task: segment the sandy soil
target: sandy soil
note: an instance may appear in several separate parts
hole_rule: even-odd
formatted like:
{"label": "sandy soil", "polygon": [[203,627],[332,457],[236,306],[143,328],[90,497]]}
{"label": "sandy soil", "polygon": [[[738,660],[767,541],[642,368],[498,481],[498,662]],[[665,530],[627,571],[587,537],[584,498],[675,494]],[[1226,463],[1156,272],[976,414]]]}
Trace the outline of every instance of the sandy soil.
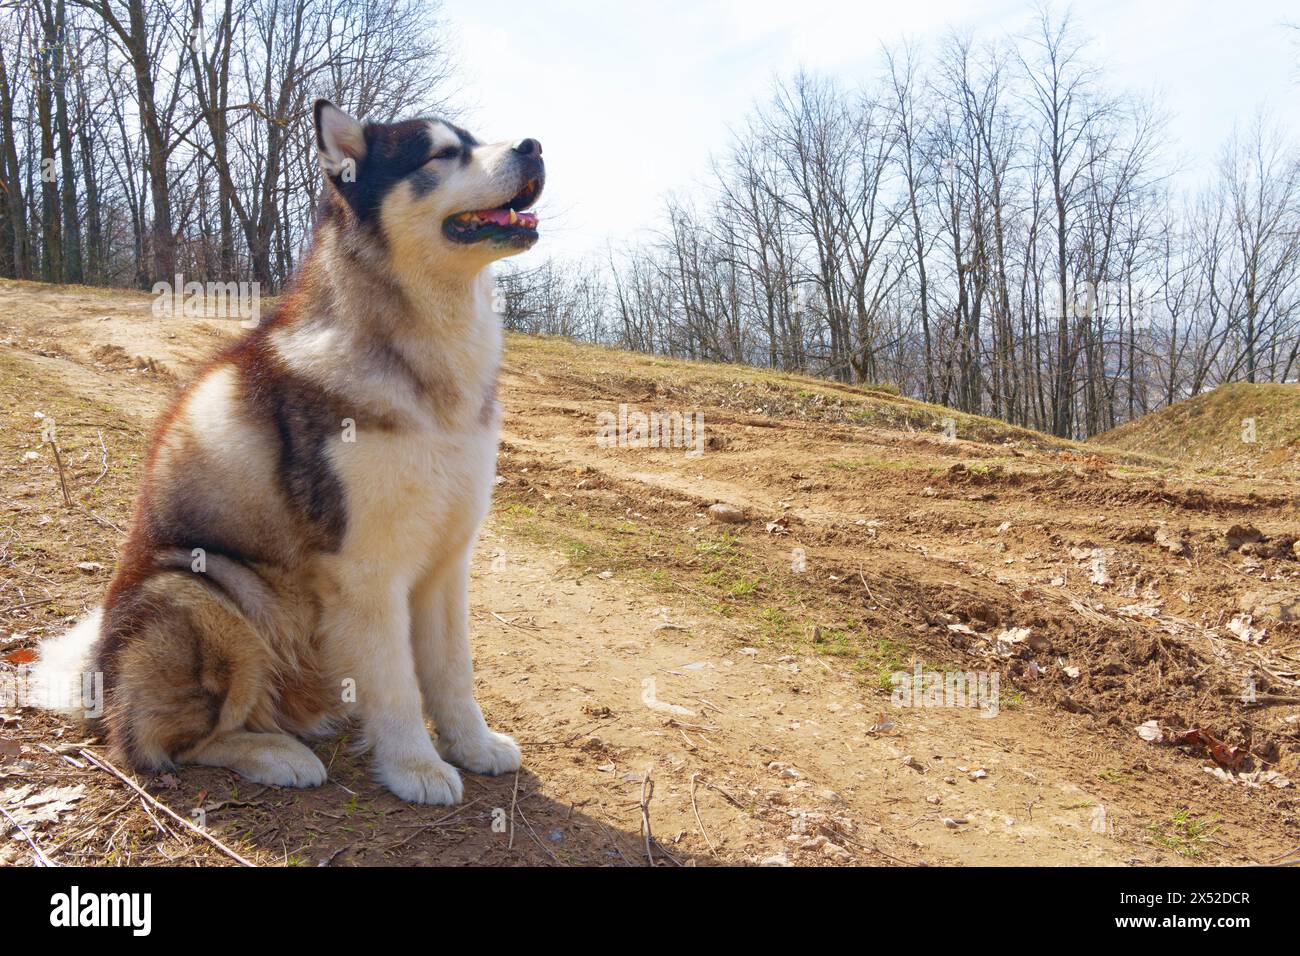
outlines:
{"label": "sandy soil", "polygon": [[[1254,863],[1283,858],[1300,844],[1296,786],[1300,776],[1300,622],[1296,484],[1228,472],[1208,479],[1168,462],[1074,445],[960,415],[950,442],[934,409],[889,396],[742,369],[689,365],[542,340],[511,338],[500,392],[506,411],[496,507],[478,551],[472,592],[480,697],[491,724],[522,742],[526,762],[517,778],[466,777],[466,801],[457,808],[409,807],[373,784],[345,738],[316,742],[331,780],[308,793],[250,786],[224,771],[189,769],[138,780],[149,795],[253,863],[304,865],[777,863],[839,865]],[[99,601],[123,536],[151,418],[201,358],[238,329],[232,321],[157,320],[143,295],[0,283],[0,505],[0,677],[12,672],[25,650]],[[104,864],[231,863],[235,860],[85,758],[78,730],[34,710],[0,709],[0,806],[23,807],[26,835],[55,862]],[[678,449],[604,448],[596,441],[597,415],[619,406],[703,413],[708,446],[699,458]],[[890,674],[916,669],[998,674],[999,710],[899,706],[890,699]],[[34,855],[26,837],[6,828],[0,862],[26,866]],[[40,439],[45,419],[54,418],[72,507],[64,506],[52,447]],[[721,501],[745,518],[725,524],[708,510]],[[1167,742],[1143,740],[1136,728],[1154,719]]]}

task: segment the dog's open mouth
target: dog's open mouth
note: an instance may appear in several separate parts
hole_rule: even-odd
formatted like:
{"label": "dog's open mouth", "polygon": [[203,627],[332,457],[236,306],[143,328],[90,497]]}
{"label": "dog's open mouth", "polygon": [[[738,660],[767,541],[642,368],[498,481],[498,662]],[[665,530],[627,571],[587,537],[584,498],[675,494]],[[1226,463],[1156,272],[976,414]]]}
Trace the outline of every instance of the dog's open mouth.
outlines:
{"label": "dog's open mouth", "polygon": [[542,180],[534,178],[529,180],[518,194],[498,208],[463,212],[448,218],[443,227],[444,234],[452,241],[467,244],[487,241],[518,246],[529,246],[538,240],[538,216],[524,211],[536,201],[542,189]]}

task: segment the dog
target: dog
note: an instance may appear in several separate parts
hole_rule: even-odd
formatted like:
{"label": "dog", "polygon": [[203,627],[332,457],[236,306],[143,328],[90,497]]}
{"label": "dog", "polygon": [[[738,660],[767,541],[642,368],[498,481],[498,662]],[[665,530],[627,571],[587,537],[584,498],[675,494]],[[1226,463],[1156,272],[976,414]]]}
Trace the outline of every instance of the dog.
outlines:
{"label": "dog", "polygon": [[152,442],[131,530],[103,605],[70,631],[41,645],[31,682],[53,700],[88,671],[103,675],[103,710],[93,723],[115,755],[145,773],[185,764],[227,767],[252,782],[289,787],[319,786],[327,769],[302,739],[336,732],[344,721],[358,720],[379,781],[404,801],[455,804],[464,792],[458,770],[497,775],[519,769],[521,750],[511,738],[489,730],[474,695],[468,607],[469,562],[494,486],[499,423],[496,383],[502,352],[501,324],[492,307],[491,262],[530,249],[538,239],[537,201],[546,177],[538,140],[485,144],[452,123],[435,118],[364,125],[325,99],[314,104],[315,140],[326,183],[310,249],[273,314],[209,363],[162,417]]}

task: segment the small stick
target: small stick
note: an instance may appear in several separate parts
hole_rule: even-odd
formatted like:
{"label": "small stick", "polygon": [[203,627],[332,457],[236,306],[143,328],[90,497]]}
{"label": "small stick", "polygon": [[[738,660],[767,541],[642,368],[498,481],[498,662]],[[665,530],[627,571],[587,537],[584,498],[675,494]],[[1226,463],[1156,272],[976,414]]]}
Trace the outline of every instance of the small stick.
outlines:
{"label": "small stick", "polygon": [[506,626],[512,627],[523,630],[540,630],[541,628],[535,625],[525,625],[512,621],[508,620],[495,612],[489,610],[489,614]]}
{"label": "small stick", "polygon": [[[1269,865],[1278,866],[1293,866],[1300,865],[1300,846],[1288,852],[1284,853],[1272,858],[1268,862]],[[1290,860],[1291,857],[1296,857],[1296,860]]]}
{"label": "small stick", "polygon": [[40,849],[35,843],[32,838],[27,832],[9,812],[0,806],[0,814],[4,815],[27,841],[41,866],[50,867],[56,866]]}
{"label": "small stick", "polygon": [[61,754],[43,742],[38,745],[51,754],[61,758],[74,767],[79,770],[85,770],[87,765],[66,754]]}
{"label": "small stick", "polygon": [[74,505],[69,494],[65,478],[64,469],[59,448],[55,439],[52,435],[48,441],[53,450],[56,462],[58,474],[65,506],[70,508]]}
{"label": "small stick", "polygon": [[102,455],[102,469],[100,474],[92,483],[91,487],[96,486],[107,474],[109,469],[107,451],[102,432],[102,430],[96,430],[101,447]]}
{"label": "small stick", "polygon": [[388,847],[387,853],[401,848],[415,838],[432,829],[452,819],[483,799],[483,797],[479,797],[458,807],[451,812],[429,823],[416,825],[413,833],[399,842]]}
{"label": "small stick", "polygon": [[643,775],[640,802],[642,822],[642,828],[649,865],[653,867],[655,863],[651,848],[652,842],[652,836],[649,815],[649,803],[653,796],[653,781],[652,777],[653,765],[651,765]]}
{"label": "small stick", "polygon": [[88,750],[80,749],[79,754],[106,772],[116,777],[155,807],[159,809],[191,831],[210,843],[234,860],[245,867],[256,866],[228,847],[215,837],[175,812],[148,793],[104,758],[98,758]]}
{"label": "small stick", "polygon": [[514,816],[517,803],[518,789],[519,771],[517,770],[515,775],[514,782],[510,814],[510,828],[509,835],[508,850],[513,850],[514,830]]}
{"label": "small stick", "polygon": [[81,506],[83,511],[98,523],[116,532],[124,537],[126,533],[116,525],[104,518],[103,518],[87,507]]}
{"label": "small stick", "polygon": [[[1243,701],[1244,706],[1260,705],[1258,706],[1300,704],[1300,697],[1279,695],[1259,694],[1254,699],[1248,702]],[[1239,699],[1239,695],[1234,694],[1222,695],[1225,700]]]}
{"label": "small stick", "polygon": [[525,824],[528,828],[530,835],[541,849],[558,865],[563,865],[559,858],[542,841],[522,810],[520,808],[519,813]]}
{"label": "small stick", "polygon": [[603,822],[596,820],[598,824],[615,850],[627,865],[632,866],[631,862],[623,852],[615,839]]}
{"label": "small stick", "polygon": [[11,606],[4,608],[0,613],[8,613],[12,611],[48,604],[56,600],[54,597]]}
{"label": "small stick", "polygon": [[733,796],[725,790],[709,782],[705,782],[705,786],[717,792],[739,809],[744,810],[748,812],[749,808],[744,805]]}
{"label": "small stick", "polygon": [[717,859],[717,853],[707,833],[700,817],[696,803],[696,784],[699,774],[697,773],[691,776],[691,789],[690,793],[693,812],[698,825],[712,856]]}

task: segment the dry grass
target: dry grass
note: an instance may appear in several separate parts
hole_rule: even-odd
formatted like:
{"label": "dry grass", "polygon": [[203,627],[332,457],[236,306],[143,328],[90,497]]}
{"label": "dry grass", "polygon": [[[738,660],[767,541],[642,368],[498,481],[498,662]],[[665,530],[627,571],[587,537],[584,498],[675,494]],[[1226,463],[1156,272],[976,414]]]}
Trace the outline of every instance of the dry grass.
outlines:
{"label": "dry grass", "polygon": [[[1233,383],[1168,407],[1095,437],[1094,444],[1173,459],[1208,473],[1256,472],[1267,474],[1294,474],[1300,471],[1300,385]],[[1253,442],[1248,431],[1250,421],[1254,424]]]}

